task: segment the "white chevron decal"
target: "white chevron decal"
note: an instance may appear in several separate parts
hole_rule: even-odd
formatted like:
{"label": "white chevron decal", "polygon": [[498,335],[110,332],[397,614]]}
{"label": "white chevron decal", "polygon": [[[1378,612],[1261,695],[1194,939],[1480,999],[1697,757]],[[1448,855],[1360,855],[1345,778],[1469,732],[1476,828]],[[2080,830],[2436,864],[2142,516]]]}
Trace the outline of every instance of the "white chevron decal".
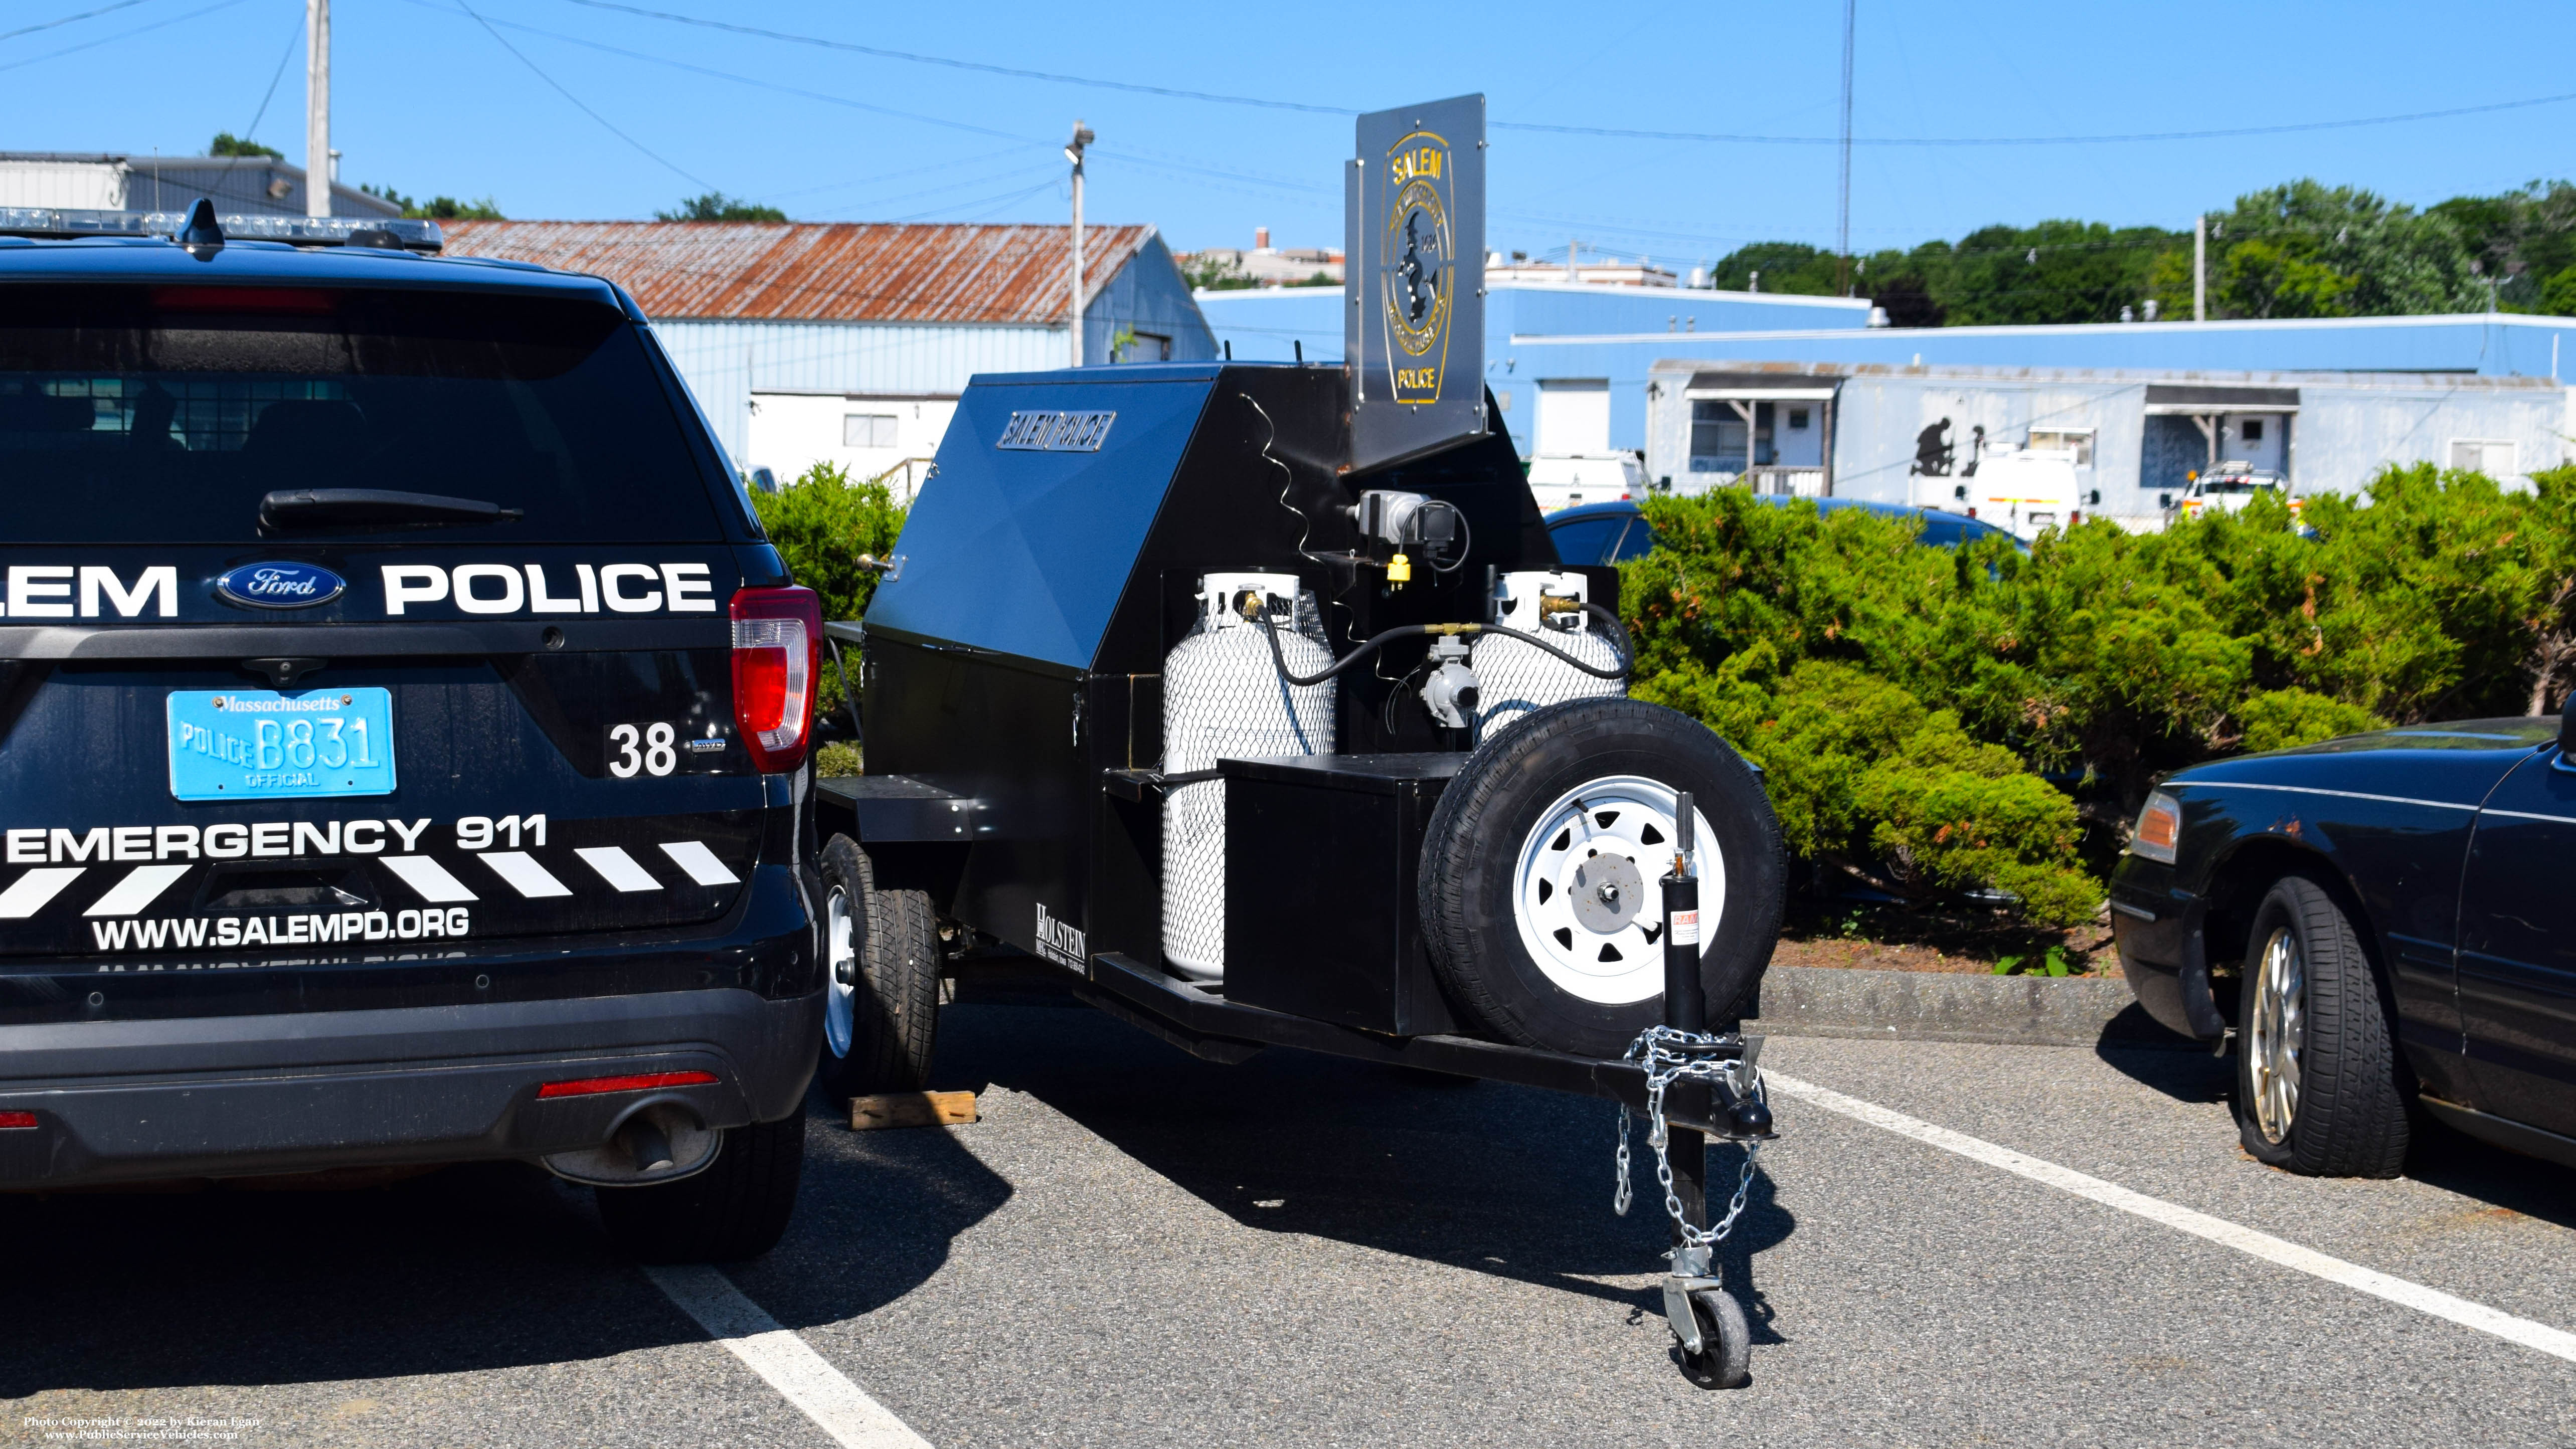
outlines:
{"label": "white chevron decal", "polygon": [[189,865],[140,865],[84,912],[87,917],[129,916],[138,913],[162,894],[167,888],[190,870]]}
{"label": "white chevron decal", "polygon": [[577,849],[574,853],[611,885],[621,892],[642,892],[662,889],[662,885],[621,848],[610,846]]}
{"label": "white chevron decal", "polygon": [[381,857],[382,863],[427,901],[439,904],[476,901],[480,898],[435,860],[426,855],[388,855]]}
{"label": "white chevron decal", "polygon": [[700,886],[719,886],[739,883],[739,877],[720,860],[701,841],[664,842],[660,848]]}
{"label": "white chevron decal", "polygon": [[84,867],[37,867],[29,870],[0,894],[0,919],[23,919],[37,913],[76,878],[84,873]]}
{"label": "white chevron decal", "polygon": [[503,851],[482,854],[480,858],[524,897],[535,898],[568,896],[573,892],[527,852]]}

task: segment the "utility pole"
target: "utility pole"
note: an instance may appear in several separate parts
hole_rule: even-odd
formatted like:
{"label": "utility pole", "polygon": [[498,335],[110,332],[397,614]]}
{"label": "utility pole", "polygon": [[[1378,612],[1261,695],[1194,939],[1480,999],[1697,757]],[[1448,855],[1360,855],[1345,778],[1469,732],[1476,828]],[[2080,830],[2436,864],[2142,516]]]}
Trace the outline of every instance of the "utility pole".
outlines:
{"label": "utility pole", "polygon": [[2207,217],[2204,212],[2195,218],[2193,321],[2198,322],[2205,321],[2206,303]]}
{"label": "utility pole", "polygon": [[1071,201],[1072,207],[1070,328],[1072,367],[1084,366],[1084,263],[1083,256],[1084,234],[1083,208],[1085,175],[1084,152],[1096,138],[1095,133],[1077,118],[1071,140],[1063,150],[1071,165]]}
{"label": "utility pole", "polygon": [[1849,295],[1850,247],[1850,201],[1854,72],[1854,36],[1856,0],[1845,0],[1841,66],[1840,151],[1839,184],[1837,295]]}
{"label": "utility pole", "polygon": [[319,218],[333,215],[331,160],[329,129],[330,80],[329,75],[330,21],[329,0],[307,0],[308,82],[306,156],[306,188],[307,216]]}

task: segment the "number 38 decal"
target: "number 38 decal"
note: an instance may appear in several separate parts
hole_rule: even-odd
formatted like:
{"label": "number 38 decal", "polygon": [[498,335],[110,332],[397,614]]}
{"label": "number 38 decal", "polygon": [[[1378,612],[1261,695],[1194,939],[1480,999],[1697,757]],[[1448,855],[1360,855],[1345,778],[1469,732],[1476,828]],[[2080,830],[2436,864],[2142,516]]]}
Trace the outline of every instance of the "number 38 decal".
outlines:
{"label": "number 38 decal", "polygon": [[609,752],[608,769],[615,778],[630,779],[640,774],[661,777],[671,775],[677,766],[676,735],[673,725],[667,722],[653,722],[645,725],[623,723],[612,726],[608,732]]}

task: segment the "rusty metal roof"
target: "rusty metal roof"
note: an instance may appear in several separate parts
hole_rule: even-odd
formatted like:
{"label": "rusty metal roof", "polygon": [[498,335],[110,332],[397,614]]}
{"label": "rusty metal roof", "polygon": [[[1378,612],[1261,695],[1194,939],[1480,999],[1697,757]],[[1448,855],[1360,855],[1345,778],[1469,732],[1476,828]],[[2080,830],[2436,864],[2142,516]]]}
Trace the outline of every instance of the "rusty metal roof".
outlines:
{"label": "rusty metal roof", "polygon": [[[1069,228],[1040,225],[456,220],[444,222],[448,256],[504,258],[605,277],[626,288],[650,317],[676,319],[1038,324],[1063,321],[1070,287]],[[1086,303],[1155,235],[1152,226],[1085,227]]]}

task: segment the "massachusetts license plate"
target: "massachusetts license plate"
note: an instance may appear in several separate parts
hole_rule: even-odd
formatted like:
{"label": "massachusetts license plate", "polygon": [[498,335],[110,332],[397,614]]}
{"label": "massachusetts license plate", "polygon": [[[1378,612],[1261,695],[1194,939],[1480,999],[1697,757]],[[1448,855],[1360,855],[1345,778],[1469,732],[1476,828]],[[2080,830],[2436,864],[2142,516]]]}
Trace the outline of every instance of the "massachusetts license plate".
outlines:
{"label": "massachusetts license plate", "polygon": [[395,788],[390,692],[383,688],[314,689],[291,692],[256,690],[173,692],[167,700],[169,771],[173,796],[184,801],[299,798],[390,794]]}

